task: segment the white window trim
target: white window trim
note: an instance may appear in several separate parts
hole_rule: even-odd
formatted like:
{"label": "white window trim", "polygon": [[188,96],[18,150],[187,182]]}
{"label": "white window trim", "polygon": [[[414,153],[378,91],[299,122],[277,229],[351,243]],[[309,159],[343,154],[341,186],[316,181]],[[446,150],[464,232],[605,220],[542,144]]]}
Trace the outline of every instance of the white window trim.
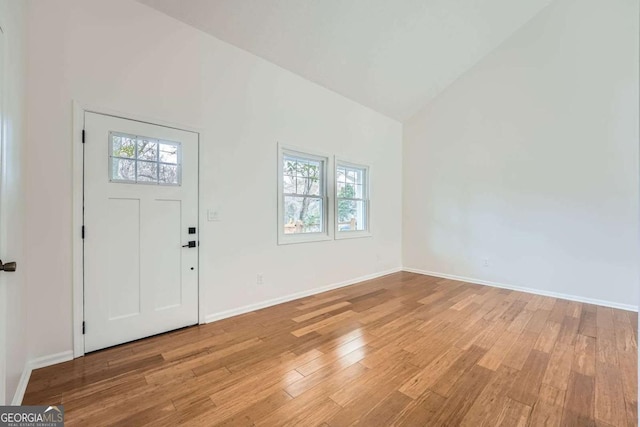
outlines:
{"label": "white window trim", "polygon": [[333,204],[334,208],[334,213],[333,217],[334,221],[334,232],[336,240],[359,238],[372,237],[371,228],[371,192],[370,188],[371,176],[371,170],[370,166],[345,160],[337,156],[334,157],[333,180],[335,183],[339,166],[365,169],[365,183],[364,187],[365,195],[366,228],[364,230],[356,231],[339,231],[338,216],[338,205],[337,182],[334,186],[335,191],[333,195],[334,200]]}
{"label": "white window trim", "polygon": [[[329,178],[330,171],[335,170],[332,163],[332,157],[325,154],[301,148],[284,145],[279,143],[278,146],[277,169],[278,189],[277,193],[278,219],[277,223],[278,231],[278,245],[282,245],[333,240],[334,221],[333,216],[329,213],[333,212],[333,198],[328,196],[333,193],[333,187],[334,179]],[[322,195],[323,201],[324,229],[322,232],[314,233],[284,234],[284,205],[283,164],[282,159],[285,154],[290,154],[296,156],[305,157],[323,162],[323,179],[322,186],[324,195]]]}

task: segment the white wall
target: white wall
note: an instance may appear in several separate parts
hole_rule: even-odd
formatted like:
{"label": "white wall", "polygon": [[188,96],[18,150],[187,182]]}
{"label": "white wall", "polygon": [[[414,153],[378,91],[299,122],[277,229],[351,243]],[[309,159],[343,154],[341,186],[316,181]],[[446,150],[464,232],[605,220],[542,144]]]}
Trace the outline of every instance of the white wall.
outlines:
{"label": "white wall", "polygon": [[19,269],[13,273],[0,272],[0,353],[0,365],[6,355],[6,361],[0,368],[0,378],[4,375],[1,370],[6,369],[6,384],[0,379],[0,404],[11,403],[18,385],[27,357],[27,339],[24,333],[27,312],[26,297],[24,238],[24,165],[25,117],[24,88],[26,28],[26,10],[24,2],[8,0],[0,0],[0,25],[4,30],[3,39],[5,52],[4,61],[5,80],[4,85],[5,92],[0,97],[3,101],[1,118],[5,134],[5,145],[1,156],[2,160],[0,184],[2,188],[2,198],[0,202],[0,215],[2,219],[0,257],[5,262],[16,261]]}
{"label": "white wall", "polygon": [[[235,308],[395,268],[401,267],[401,164],[402,126],[398,123],[267,62],[135,2],[126,0],[58,0],[57,2],[29,1],[28,111],[30,124],[28,137],[27,240],[32,268],[28,273],[30,302],[29,337],[31,358],[66,351],[72,349],[71,300],[72,100],[104,108],[204,129],[201,147],[201,249],[200,284],[206,288],[206,313],[211,315]],[[371,165],[373,193],[373,238],[281,246],[276,245],[276,142],[332,153]],[[218,209],[222,222],[205,222],[207,209]],[[256,273],[264,274],[264,285],[256,286]],[[237,172],[240,163],[247,172]]]}
{"label": "white wall", "polygon": [[[557,0],[405,125],[404,147],[403,260],[406,267],[622,304],[636,305],[638,300],[638,55],[638,2],[634,0]],[[489,259],[489,267],[482,266],[485,258]]]}

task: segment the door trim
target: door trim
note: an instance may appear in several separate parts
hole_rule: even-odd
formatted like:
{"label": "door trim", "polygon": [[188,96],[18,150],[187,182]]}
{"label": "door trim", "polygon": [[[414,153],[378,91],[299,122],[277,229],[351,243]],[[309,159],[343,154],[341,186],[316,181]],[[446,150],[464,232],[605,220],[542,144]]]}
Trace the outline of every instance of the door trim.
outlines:
{"label": "door trim", "polygon": [[[6,395],[7,355],[7,343],[6,331],[8,322],[6,288],[6,284],[4,274],[0,279],[0,405],[8,405],[10,397]],[[0,220],[4,219],[4,221],[0,221],[0,251],[5,257],[6,241],[6,233],[7,229],[6,224],[6,193],[5,189],[6,181],[6,128],[4,120],[0,120]],[[0,67],[3,67],[0,71],[0,118],[4,118],[7,111],[6,81],[7,67],[7,46],[5,33],[3,28],[0,23]]]}
{"label": "door trim", "polygon": [[[82,142],[82,135],[85,113],[94,113],[166,127],[194,133],[198,135],[198,229],[201,230],[200,211],[200,148],[204,133],[203,129],[194,126],[178,124],[133,114],[116,111],[105,108],[87,105],[74,100],[73,105],[72,142],[73,165],[72,204],[72,291],[73,311],[72,315],[73,347],[73,358],[84,356],[85,352],[85,342],[82,330],[82,324],[84,320],[84,280],[83,241],[81,233],[83,224],[84,148]],[[206,316],[204,306],[205,296],[204,287],[200,285],[200,270],[198,267],[198,324],[206,324]],[[198,253],[198,262],[200,265],[201,257],[200,250]]]}

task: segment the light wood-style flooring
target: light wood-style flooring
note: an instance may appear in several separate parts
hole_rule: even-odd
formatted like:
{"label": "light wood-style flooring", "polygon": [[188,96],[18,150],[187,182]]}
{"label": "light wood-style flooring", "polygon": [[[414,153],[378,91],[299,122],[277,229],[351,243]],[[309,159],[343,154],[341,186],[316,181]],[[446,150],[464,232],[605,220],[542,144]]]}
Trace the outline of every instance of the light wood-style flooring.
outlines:
{"label": "light wood-style flooring", "polygon": [[282,425],[363,426],[637,426],[637,313],[409,273],[395,274],[202,326],[188,328],[90,354],[77,360],[33,371],[23,404],[64,404],[67,426],[127,425],[278,426]]}

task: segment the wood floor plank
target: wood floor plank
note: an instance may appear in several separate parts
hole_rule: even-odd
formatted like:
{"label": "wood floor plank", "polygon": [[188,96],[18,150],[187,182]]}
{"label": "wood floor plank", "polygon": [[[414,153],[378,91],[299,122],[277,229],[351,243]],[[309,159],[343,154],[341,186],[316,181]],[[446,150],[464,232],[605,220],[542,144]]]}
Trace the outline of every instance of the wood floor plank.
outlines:
{"label": "wood floor plank", "polygon": [[583,311],[580,322],[578,331],[580,335],[589,336],[595,338],[597,329],[596,316],[596,311]]}
{"label": "wood floor plank", "polygon": [[323,382],[315,385],[271,413],[255,422],[255,426],[273,426],[282,424],[284,422],[310,410],[313,406],[329,397],[330,394],[341,386],[355,380],[369,371],[366,368],[356,363],[344,369],[329,377]]}
{"label": "wood floor plank", "polygon": [[350,310],[349,310],[335,316],[331,316],[324,319],[318,322],[302,328],[295,330],[291,332],[294,336],[299,337],[315,331],[320,329],[326,326],[339,322],[345,319],[353,317],[356,313]]}
{"label": "wood floor plank", "polygon": [[502,365],[508,366],[517,370],[521,370],[538,338],[539,334],[525,330],[518,338],[504,358],[502,362]]}
{"label": "wood floor plank", "polygon": [[432,425],[438,412],[442,407],[447,399],[433,392],[427,391],[426,393],[409,403],[405,408],[400,411],[394,421],[388,425],[395,426],[405,426],[409,427],[423,425]]}
{"label": "wood floor plank", "polygon": [[410,273],[402,272],[200,326],[186,328],[104,350],[65,363],[32,371],[23,404],[63,404],[68,425],[249,426],[318,425],[326,427],[351,426],[570,426],[637,426],[638,372],[637,313]]}
{"label": "wood floor plank", "polygon": [[[410,405],[414,400],[396,390],[388,396],[364,416],[358,418],[352,425],[366,427],[376,425],[392,425],[406,407]],[[332,421],[331,425],[334,425]]]}
{"label": "wood floor plank", "polygon": [[571,369],[574,357],[574,346],[569,345],[564,343],[558,342],[551,354],[542,382],[558,389],[565,390],[567,386],[568,379]]}
{"label": "wood floor plank", "polygon": [[508,398],[500,414],[496,425],[502,427],[526,427],[528,424],[529,418],[532,408],[529,406],[512,399]]}
{"label": "wood floor plank", "polygon": [[340,346],[330,353],[319,356],[302,365],[297,367],[296,370],[304,376],[307,376],[333,363],[335,360],[347,355],[352,352],[357,350],[366,345],[365,341],[356,339],[348,342]]}
{"label": "wood floor plank", "polygon": [[508,393],[508,397],[532,407],[538,399],[540,386],[547,368],[549,360],[549,354],[535,350],[532,350],[523,367],[516,376],[515,382]]}
{"label": "wood floor plank", "polygon": [[613,309],[608,307],[598,306],[596,312],[596,324],[597,328],[613,330],[614,329],[613,313]]}
{"label": "wood floor plank", "polygon": [[482,391],[465,416],[461,421],[461,426],[466,427],[492,427],[496,425],[507,399],[507,391],[511,389],[516,378],[516,370],[504,366],[499,368],[485,388]]}
{"label": "wood floor plank", "polygon": [[428,388],[442,396],[449,397],[451,390],[456,382],[463,376],[482,358],[486,351],[480,347],[473,346],[468,350],[466,351],[458,358],[454,362],[438,379],[433,385]]}
{"label": "wood floor plank", "polygon": [[579,373],[589,376],[595,376],[595,364],[596,338],[581,334],[577,336],[574,352],[574,358],[572,366],[572,369]]}
{"label": "wood floor plank", "polygon": [[311,312],[292,318],[293,321],[298,322],[302,322],[324,314],[329,313],[343,307],[349,306],[352,304],[347,301],[343,301],[332,305],[327,306]]}
{"label": "wood floor plank", "polygon": [[284,389],[288,394],[294,397],[297,397],[315,386],[321,385],[338,373],[356,364],[359,366],[358,362],[364,358],[368,351],[367,347],[361,347],[344,356],[335,360],[334,362],[311,374],[295,382]]}
{"label": "wood floor plank", "polygon": [[325,297],[311,297],[303,300],[296,307],[297,310],[303,311],[308,310],[315,307],[338,300],[347,298],[347,295],[339,293],[326,293],[321,295]]}
{"label": "wood floor plank", "polygon": [[552,351],[556,341],[561,328],[561,324],[554,322],[548,320],[542,330],[534,347],[535,350],[541,351],[546,353],[550,353]]}
{"label": "wood floor plank", "polygon": [[591,377],[571,371],[564,404],[562,426],[595,426],[594,410],[595,390],[595,379]]}
{"label": "wood floor plank", "polygon": [[225,419],[236,414],[250,406],[256,401],[261,400],[286,387],[302,377],[297,371],[292,370],[277,378],[272,378],[268,381],[259,381],[248,384],[243,384],[238,387],[232,387],[216,393],[210,396],[215,405],[214,410],[204,413],[193,422],[200,423],[205,422],[215,416],[215,419]]}
{"label": "wood floor plank", "polygon": [[638,392],[637,388],[638,380],[638,359],[637,352],[625,352],[623,353],[619,353],[619,372],[622,379],[624,395],[627,402],[635,403],[638,399]]}
{"label": "wood floor plank", "polygon": [[561,324],[563,321],[566,313],[569,306],[569,301],[556,299],[551,310],[548,320],[557,323]]}
{"label": "wood floor plank", "polygon": [[605,363],[617,366],[618,364],[618,353],[615,336],[615,330],[613,329],[603,328],[597,327],[596,348],[596,358],[598,362]]}
{"label": "wood floor plank", "polygon": [[[345,407],[351,402],[359,399],[371,391],[377,389],[381,386],[385,385],[387,380],[398,377],[403,380],[398,386],[408,378],[409,378],[419,369],[412,364],[405,362],[401,362],[389,361],[389,362],[369,370],[361,376],[349,383],[344,385],[329,396],[330,398],[343,407]],[[368,405],[372,404],[369,400]]]}
{"label": "wood floor plank", "polygon": [[455,347],[452,347],[423,369],[417,374],[400,387],[399,391],[414,399],[418,398],[422,394],[440,378],[444,375],[449,368],[464,354],[464,351]]}
{"label": "wood floor plank", "polygon": [[637,402],[626,401],[627,426],[632,427],[637,427],[638,423],[638,406]]}
{"label": "wood floor plank", "polygon": [[451,393],[451,397],[447,399],[438,412],[435,421],[433,425],[459,425],[478,397],[490,380],[494,372],[475,364],[472,369],[455,384]]}
{"label": "wood floor plank", "polygon": [[325,398],[318,403],[310,407],[307,411],[301,412],[295,417],[291,418],[279,425],[284,426],[314,426],[319,424],[325,420],[330,419],[336,414],[341,411],[341,407],[329,398]]}
{"label": "wood floor plank", "polygon": [[637,336],[634,331],[630,323],[615,322],[615,331],[616,345],[619,352],[637,352]]}
{"label": "wood floor plank", "polygon": [[619,370],[615,367],[606,363],[596,362],[595,390],[595,416],[596,420],[603,421],[613,426],[622,426],[626,425],[626,409],[622,382],[620,377]]}
{"label": "wood floor plank", "polygon": [[[416,372],[417,368],[411,364],[405,363],[393,367],[393,370],[383,377],[378,377],[373,386],[359,380],[366,378],[365,374],[357,380],[352,382],[356,387],[351,388],[352,394],[346,401],[342,396],[331,395],[331,399],[335,401],[341,399],[340,407],[344,408],[327,422],[332,426],[336,427],[353,425],[363,418],[367,418],[370,411],[374,411],[383,414],[388,413],[388,409],[382,406],[390,404],[394,406],[398,404],[396,400],[389,400],[389,396],[393,395],[397,390],[398,386]],[[370,371],[366,374],[374,373],[376,369]]]}
{"label": "wood floor plank", "polygon": [[527,324],[524,329],[527,331],[538,334],[543,330],[550,314],[550,311],[546,310],[539,309],[534,312],[531,318]]}
{"label": "wood floor plank", "polygon": [[578,333],[579,324],[580,322],[579,318],[574,317],[570,316],[565,316],[561,325],[561,328],[558,335],[557,342],[568,345],[574,345],[576,337]]}
{"label": "wood floor plank", "polygon": [[536,402],[530,417],[530,426],[535,426],[558,427],[562,425],[563,408],[565,396],[565,391],[556,389],[543,383],[540,389],[538,402]]}
{"label": "wood floor plank", "polygon": [[[283,390],[278,390],[271,395],[261,400],[259,400],[247,408],[231,417],[215,425],[218,426],[233,427],[238,426],[253,426],[256,421],[268,415],[285,404],[293,399],[290,395]],[[188,419],[181,420],[185,423]]]}
{"label": "wood floor plank", "polygon": [[481,366],[494,371],[501,365],[504,359],[518,339],[520,334],[518,333],[505,330],[501,336],[499,337],[497,341],[478,363]]}

